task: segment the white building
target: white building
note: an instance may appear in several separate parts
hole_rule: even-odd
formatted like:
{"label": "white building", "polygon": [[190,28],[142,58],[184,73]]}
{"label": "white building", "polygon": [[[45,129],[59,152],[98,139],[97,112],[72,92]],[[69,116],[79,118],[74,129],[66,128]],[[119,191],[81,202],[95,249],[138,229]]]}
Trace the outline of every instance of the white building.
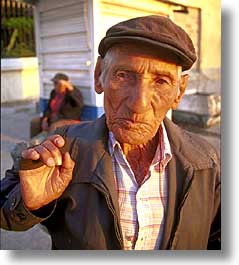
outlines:
{"label": "white building", "polygon": [[[51,78],[58,72],[63,72],[69,76],[73,84],[79,88],[83,95],[85,107],[82,114],[82,120],[89,119],[94,119],[103,113],[103,95],[97,95],[94,91],[94,68],[98,54],[98,45],[108,28],[118,22],[138,16],[143,16],[152,14],[169,16],[175,21],[180,20],[189,32],[199,53],[200,45],[199,41],[200,33],[200,9],[175,3],[171,1],[143,0],[82,0],[29,0],[29,2],[35,5],[35,26],[37,53],[39,68],[40,92],[40,108],[43,110],[52,88]],[[199,69],[199,64],[195,64],[195,69]],[[182,19],[181,14],[186,16],[187,19]]]}

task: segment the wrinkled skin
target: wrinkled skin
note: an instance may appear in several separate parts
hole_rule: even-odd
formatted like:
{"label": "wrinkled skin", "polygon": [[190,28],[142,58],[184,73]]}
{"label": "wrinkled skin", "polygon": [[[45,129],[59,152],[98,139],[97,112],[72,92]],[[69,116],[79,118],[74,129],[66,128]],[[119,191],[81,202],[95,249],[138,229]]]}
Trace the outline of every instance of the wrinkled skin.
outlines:
{"label": "wrinkled skin", "polygon": [[[141,46],[121,45],[119,50],[110,49],[103,61],[100,57],[95,69],[95,89],[98,94],[104,92],[104,105],[107,125],[121,145],[124,153],[135,175],[136,180],[140,184],[148,170],[155,153],[158,143],[158,136],[157,132],[161,122],[165,117],[169,109],[175,109],[179,103],[184,93],[187,82],[188,76],[181,76],[181,69],[174,63],[161,60],[156,55],[155,51]],[[36,147],[23,151],[22,156],[26,159],[36,160],[41,159],[45,165],[42,168],[20,171],[21,188],[25,205],[31,210],[35,210],[58,198],[64,191],[72,178],[72,174],[74,166],[74,162],[68,153],[62,155],[60,149],[65,143],[64,139],[58,135],[54,135]]]}
{"label": "wrinkled skin", "polygon": [[120,143],[124,153],[139,183],[141,182],[148,170],[155,153],[158,143],[158,135],[156,134],[161,123],[170,109],[176,109],[184,93],[187,84],[188,76],[181,76],[181,68],[174,63],[161,60],[155,56],[155,51],[142,46],[129,44],[115,49],[114,47],[106,56],[103,63],[100,57],[95,69],[96,92],[100,93],[104,92],[104,105],[106,116],[107,125],[109,129]]}
{"label": "wrinkled skin", "polygon": [[96,81],[96,91],[100,93],[104,92],[104,106],[106,114],[108,128],[113,132],[117,140],[121,143],[126,143],[133,145],[145,144],[155,136],[160,124],[165,117],[169,109],[175,109],[183,96],[187,81],[187,76],[183,76],[180,80],[178,77],[178,68],[175,64],[159,60],[151,51],[142,53],[142,49],[125,47],[120,49],[115,52],[111,52],[110,58],[105,59],[110,66],[107,70],[107,74],[104,76],[104,69],[98,69],[103,67],[100,57],[96,69],[95,79]]}
{"label": "wrinkled skin", "polygon": [[37,160],[39,159],[45,164],[37,169],[23,170],[19,171],[21,191],[24,202],[27,208],[31,210],[36,210],[56,199],[60,197],[68,185],[72,178],[72,173],[74,168],[75,162],[71,158],[68,152],[62,155],[59,149],[64,146],[65,140],[59,135],[53,135],[46,140],[41,144],[33,148],[30,148],[22,152],[22,157],[25,159]]}

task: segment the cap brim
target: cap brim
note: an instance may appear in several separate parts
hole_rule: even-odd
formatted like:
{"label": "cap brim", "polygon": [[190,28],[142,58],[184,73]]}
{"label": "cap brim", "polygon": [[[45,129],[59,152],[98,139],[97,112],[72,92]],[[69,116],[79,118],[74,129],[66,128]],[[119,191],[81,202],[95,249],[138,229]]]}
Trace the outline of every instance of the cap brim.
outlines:
{"label": "cap brim", "polygon": [[151,39],[135,36],[118,36],[114,37],[106,37],[100,42],[98,50],[100,54],[103,58],[109,48],[116,44],[119,44],[127,42],[125,41],[140,43],[149,45],[160,49],[160,54],[164,53],[162,52],[169,53],[178,57],[179,62],[177,62],[178,64],[182,66],[182,71],[188,70],[191,68],[194,63],[194,59],[193,61],[192,59],[177,48],[168,44],[157,41],[155,41]]}

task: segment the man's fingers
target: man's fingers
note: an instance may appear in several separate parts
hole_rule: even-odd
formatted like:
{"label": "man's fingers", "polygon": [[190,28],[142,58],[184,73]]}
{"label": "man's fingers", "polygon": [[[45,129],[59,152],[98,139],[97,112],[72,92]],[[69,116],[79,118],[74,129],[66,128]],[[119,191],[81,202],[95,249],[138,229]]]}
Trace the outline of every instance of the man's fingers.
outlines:
{"label": "man's fingers", "polygon": [[40,154],[36,151],[35,152],[34,148],[30,148],[30,149],[23,150],[21,154],[21,155],[24,159],[37,160],[40,158]]}
{"label": "man's fingers", "polygon": [[62,163],[62,156],[60,151],[59,148],[63,147],[65,143],[65,141],[63,137],[59,135],[53,135],[46,139],[42,144],[41,144],[32,148],[27,149],[23,151],[21,155],[24,159],[35,160],[41,159],[44,164],[51,167],[57,165],[61,165]]}
{"label": "man's fingers", "polygon": [[71,158],[69,152],[67,152],[63,155],[62,170],[66,169],[67,170],[69,169],[70,170],[72,169],[73,170],[75,163]]}
{"label": "man's fingers", "polygon": [[42,145],[39,145],[35,147],[35,151],[37,151],[38,152],[43,163],[50,167],[52,167],[56,165],[54,158],[48,149],[46,148],[41,144]]}
{"label": "man's fingers", "polygon": [[73,172],[74,167],[75,163],[71,158],[69,153],[67,151],[63,156],[63,160],[62,165],[60,171],[60,175],[62,182],[62,184],[64,188],[68,185],[72,178]]}
{"label": "man's fingers", "polygon": [[52,141],[52,143],[53,143],[59,148],[63,147],[65,143],[65,141],[63,137],[59,135],[53,135],[48,138],[46,139]]}
{"label": "man's fingers", "polygon": [[54,160],[56,165],[61,165],[62,163],[62,155],[59,148],[50,141],[48,140],[47,140],[43,142],[42,145],[43,146],[49,151],[52,156]]}

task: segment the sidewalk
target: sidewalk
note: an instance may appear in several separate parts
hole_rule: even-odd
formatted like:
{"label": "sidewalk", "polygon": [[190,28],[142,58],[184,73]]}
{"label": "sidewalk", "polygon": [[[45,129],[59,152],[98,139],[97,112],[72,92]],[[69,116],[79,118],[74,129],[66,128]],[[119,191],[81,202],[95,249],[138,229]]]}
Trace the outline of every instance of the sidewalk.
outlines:
{"label": "sidewalk", "polygon": [[[33,117],[37,116],[36,109],[36,105],[34,101],[29,101],[27,102],[17,102],[17,104],[2,104],[1,107],[1,178],[3,178],[5,174],[6,169],[10,169],[12,165],[12,161],[10,153],[16,142],[27,141],[29,138],[29,129],[30,121]],[[51,244],[50,237],[38,226],[36,226],[31,229],[25,232],[13,232],[7,231],[0,229],[1,236],[1,240],[0,249],[17,250],[36,249],[42,250],[51,248]]]}
{"label": "sidewalk", "polygon": [[[29,130],[30,120],[37,115],[35,102],[23,102],[23,103],[3,105],[1,107],[1,174],[1,178],[3,178],[6,170],[12,166],[12,160],[10,154],[11,150],[17,142],[26,141],[29,139]],[[46,250],[51,248],[51,243],[49,235],[46,234],[38,225],[25,232],[10,232],[1,229],[1,244],[0,249],[20,250],[33,249]],[[214,145],[220,154],[220,124],[208,129],[203,129],[183,124],[182,127],[199,134],[213,145]]]}

